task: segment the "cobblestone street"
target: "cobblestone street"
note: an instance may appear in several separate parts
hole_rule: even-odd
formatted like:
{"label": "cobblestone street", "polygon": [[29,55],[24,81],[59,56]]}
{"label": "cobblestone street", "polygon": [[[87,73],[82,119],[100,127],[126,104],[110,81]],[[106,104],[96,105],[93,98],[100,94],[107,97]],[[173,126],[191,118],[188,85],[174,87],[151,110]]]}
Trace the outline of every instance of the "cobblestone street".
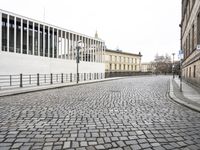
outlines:
{"label": "cobblestone street", "polygon": [[168,149],[173,149],[196,150],[200,149],[200,113],[196,112],[176,103],[168,97],[169,80],[169,76],[151,76],[147,77],[136,77],[110,81],[82,85],[44,91],[4,97],[0,98],[0,150],[13,149],[43,149],[47,150],[56,149],[73,149],[82,150],[105,149],[123,149],[127,150],[136,149],[153,149],[157,150]]}

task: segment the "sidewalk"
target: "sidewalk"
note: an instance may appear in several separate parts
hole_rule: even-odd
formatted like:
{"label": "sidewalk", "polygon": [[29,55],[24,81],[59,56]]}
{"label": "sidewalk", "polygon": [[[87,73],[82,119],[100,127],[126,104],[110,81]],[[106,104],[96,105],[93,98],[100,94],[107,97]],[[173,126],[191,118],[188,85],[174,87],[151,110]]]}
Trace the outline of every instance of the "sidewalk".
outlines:
{"label": "sidewalk", "polygon": [[61,88],[65,87],[81,85],[85,84],[89,84],[98,82],[102,82],[107,81],[121,79],[125,77],[115,77],[113,78],[108,78],[96,80],[82,81],[77,84],[76,82],[72,82],[56,84],[48,85],[37,86],[27,87],[19,88],[4,90],[0,91],[0,97],[14,95],[26,93],[38,91],[53,89],[57,88]]}
{"label": "sidewalk", "polygon": [[175,78],[170,80],[170,89],[169,94],[172,99],[181,104],[185,105],[185,106],[200,112],[200,91],[196,91],[199,89],[194,88],[190,85],[184,82],[182,82],[182,92],[180,92],[180,82],[179,78]]}

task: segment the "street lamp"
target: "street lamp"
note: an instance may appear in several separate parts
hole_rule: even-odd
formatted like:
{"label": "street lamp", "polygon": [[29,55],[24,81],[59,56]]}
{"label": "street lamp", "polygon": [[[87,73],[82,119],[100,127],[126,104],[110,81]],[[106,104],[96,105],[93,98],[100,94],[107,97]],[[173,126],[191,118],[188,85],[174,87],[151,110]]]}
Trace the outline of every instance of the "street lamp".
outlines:
{"label": "street lamp", "polygon": [[174,80],[174,57],[175,53],[172,53],[173,57],[173,63],[172,68],[173,78]]}
{"label": "street lamp", "polygon": [[180,66],[180,75],[179,73],[180,81],[180,92],[182,92],[182,64],[183,54],[183,50],[180,50],[179,52]]}
{"label": "street lamp", "polygon": [[77,49],[77,55],[76,59],[77,67],[77,85],[79,81],[79,66],[78,65],[80,61],[79,56],[79,51],[81,48],[82,47],[78,45],[82,42],[81,40],[77,42],[76,51]]}

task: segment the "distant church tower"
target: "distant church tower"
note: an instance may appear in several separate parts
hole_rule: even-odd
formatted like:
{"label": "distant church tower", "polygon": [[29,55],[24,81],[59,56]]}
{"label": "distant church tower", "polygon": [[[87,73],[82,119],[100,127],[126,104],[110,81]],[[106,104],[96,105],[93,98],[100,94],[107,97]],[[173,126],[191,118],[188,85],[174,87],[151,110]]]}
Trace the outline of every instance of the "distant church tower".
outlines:
{"label": "distant church tower", "polygon": [[99,39],[98,34],[96,30],[95,37],[96,38],[98,39],[98,37]]}

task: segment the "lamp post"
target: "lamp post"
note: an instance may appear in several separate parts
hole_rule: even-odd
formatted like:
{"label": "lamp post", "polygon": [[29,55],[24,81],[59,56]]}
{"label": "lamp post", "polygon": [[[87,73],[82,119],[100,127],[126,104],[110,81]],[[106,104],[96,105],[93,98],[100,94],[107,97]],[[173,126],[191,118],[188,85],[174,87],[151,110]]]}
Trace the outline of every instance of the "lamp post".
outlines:
{"label": "lamp post", "polygon": [[77,64],[77,81],[76,79],[78,85],[79,79],[79,65],[78,65],[80,61],[79,57],[79,53],[81,48],[82,47],[78,45],[83,41],[78,41],[77,44],[76,48],[77,52],[76,62]]}
{"label": "lamp post", "polygon": [[173,78],[174,80],[174,57],[175,53],[172,53],[173,57],[173,63],[172,68]]}
{"label": "lamp post", "polygon": [[180,66],[180,76],[179,74],[180,80],[180,92],[182,92],[182,64],[183,54],[183,50],[180,50],[179,52]]}

